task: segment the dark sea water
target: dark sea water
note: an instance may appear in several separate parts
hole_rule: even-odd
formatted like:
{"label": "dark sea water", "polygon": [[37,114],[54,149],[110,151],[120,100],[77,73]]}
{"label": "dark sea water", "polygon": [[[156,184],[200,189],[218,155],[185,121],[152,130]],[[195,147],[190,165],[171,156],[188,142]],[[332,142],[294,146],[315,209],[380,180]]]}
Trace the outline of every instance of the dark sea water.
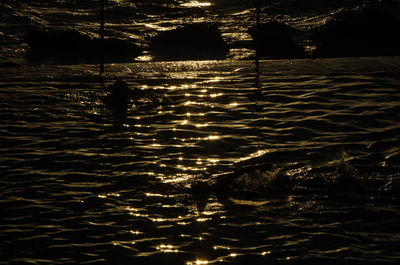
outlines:
{"label": "dark sea water", "polygon": [[[254,51],[241,44],[251,39],[246,30],[254,23],[253,2],[236,0],[200,1],[107,1],[106,35],[131,38],[145,48],[147,37],[188,22],[217,22],[231,50],[226,61],[155,61],[148,52],[128,63],[106,65],[103,77],[99,78],[97,65],[31,65],[24,60],[27,45],[21,40],[28,29],[73,27],[83,32],[97,35],[98,1],[19,1],[5,0],[0,2],[0,62],[14,61],[18,66],[0,68],[0,264],[399,264],[400,257],[400,57],[282,60],[261,60],[258,69],[253,59]],[[300,29],[315,28],[340,10],[380,1],[267,1],[263,2],[263,20],[277,19]],[[278,169],[265,175],[255,171],[236,183],[230,197],[222,199],[213,194],[206,196],[193,195],[190,184],[243,166],[258,163],[271,163]],[[125,113],[117,112],[104,104],[105,88],[119,78],[125,80],[130,87],[163,95],[169,99],[169,104],[157,104],[145,98],[132,102]],[[389,9],[399,1],[382,1]],[[266,180],[271,175],[280,181],[271,183]]]}

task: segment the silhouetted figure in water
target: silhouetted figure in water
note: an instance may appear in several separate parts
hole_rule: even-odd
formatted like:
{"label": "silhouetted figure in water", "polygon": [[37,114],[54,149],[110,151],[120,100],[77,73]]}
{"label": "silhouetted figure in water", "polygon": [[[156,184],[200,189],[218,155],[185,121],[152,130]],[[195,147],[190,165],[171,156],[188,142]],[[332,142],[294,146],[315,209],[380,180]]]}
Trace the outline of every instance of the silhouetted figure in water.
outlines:
{"label": "silhouetted figure in water", "polygon": [[110,86],[107,88],[110,90],[109,94],[105,97],[103,101],[117,114],[120,115],[125,115],[127,111],[128,106],[130,102],[130,99],[133,94],[133,92],[129,90],[128,84],[124,81],[120,79],[116,81]]}
{"label": "silhouetted figure in water", "polygon": [[137,109],[139,105],[160,106],[167,106],[171,103],[166,96],[151,89],[146,90],[142,90],[135,87],[133,90],[129,88],[128,84],[124,81],[119,79],[108,87],[109,93],[103,100],[104,103],[118,115],[125,115],[130,103],[132,102],[136,105]]}
{"label": "silhouetted figure in water", "polygon": [[[211,193],[215,193],[216,196],[222,199],[228,197],[234,192],[232,187],[235,181],[242,177],[246,177],[246,175],[259,174],[264,176],[264,181],[268,181],[268,183],[259,183],[262,184],[267,184],[276,190],[271,189],[270,191],[276,192],[277,188],[281,188],[285,185],[275,185],[280,181],[279,175],[280,169],[272,164],[266,163],[251,165],[241,167],[232,172],[217,175],[213,177],[207,181],[199,181],[191,185],[192,194],[196,196],[208,197]],[[265,179],[265,176],[268,176],[268,179]],[[262,182],[263,180],[260,179],[260,182]]]}
{"label": "silhouetted figure in water", "polygon": [[107,97],[107,102],[114,105],[119,104],[124,104],[128,102],[131,93],[129,89],[128,84],[124,81],[120,79],[119,79],[113,83],[109,88],[111,92]]}

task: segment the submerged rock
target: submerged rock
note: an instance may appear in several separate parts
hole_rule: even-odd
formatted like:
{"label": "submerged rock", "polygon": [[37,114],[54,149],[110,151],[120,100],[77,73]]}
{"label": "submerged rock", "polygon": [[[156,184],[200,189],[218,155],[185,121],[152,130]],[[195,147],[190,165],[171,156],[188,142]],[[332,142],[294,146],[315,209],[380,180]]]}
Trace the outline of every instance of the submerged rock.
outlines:
{"label": "submerged rock", "polygon": [[228,52],[228,48],[226,43],[223,39],[217,26],[213,24],[200,23],[183,26],[173,30],[162,32],[150,40],[150,49],[153,55],[162,59],[175,60],[209,59],[225,59]]}
{"label": "submerged rock", "polygon": [[292,36],[297,30],[283,23],[273,21],[271,22],[262,24],[258,27],[252,27],[249,31],[253,38],[254,47],[256,50],[257,57],[266,57],[272,59],[287,59],[308,58],[309,56],[302,46],[300,46],[293,38]]}
{"label": "submerged rock", "polygon": [[312,35],[318,44],[313,54],[314,57],[350,57],[373,56],[398,56],[400,53],[400,34],[400,22],[393,16],[375,6],[371,6],[363,9],[347,11],[341,14],[341,16],[328,22]]}
{"label": "submerged rock", "polygon": [[102,52],[104,56],[104,62],[127,62],[131,61],[141,53],[141,48],[135,44],[125,40],[114,38],[106,38],[103,43],[99,38],[93,38],[90,36],[72,29],[70,30],[55,30],[51,31],[41,30],[35,30],[28,32],[25,36],[25,41],[30,47],[27,56],[28,60],[32,62],[41,63],[69,64],[90,63],[99,63]]}

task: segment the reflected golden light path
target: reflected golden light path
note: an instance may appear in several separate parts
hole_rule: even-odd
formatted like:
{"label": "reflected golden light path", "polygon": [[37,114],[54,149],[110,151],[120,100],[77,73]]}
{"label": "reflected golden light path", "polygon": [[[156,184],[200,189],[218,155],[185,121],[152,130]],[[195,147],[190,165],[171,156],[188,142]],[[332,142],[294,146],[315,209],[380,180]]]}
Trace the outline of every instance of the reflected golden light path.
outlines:
{"label": "reflected golden light path", "polygon": [[149,55],[145,55],[147,54],[143,55],[142,55],[135,58],[136,61],[145,62],[149,62],[153,60],[153,56]]}
{"label": "reflected golden light path", "polygon": [[190,1],[186,3],[182,3],[181,6],[184,7],[190,8],[199,7],[208,7],[212,5],[210,2],[191,1]]}
{"label": "reflected golden light path", "polygon": [[174,253],[178,252],[177,246],[176,248],[175,246],[168,244],[162,244],[156,247],[159,251],[166,253],[172,253],[170,252]]}
{"label": "reflected golden light path", "polygon": [[248,160],[253,158],[260,157],[270,152],[269,150],[258,150],[257,152],[253,153],[248,156],[242,158],[237,161],[240,162]]}
{"label": "reflected golden light path", "polygon": [[144,233],[139,231],[135,230],[137,231],[131,230],[130,229],[130,233],[136,235],[142,234]]}
{"label": "reflected golden light path", "polygon": [[[175,115],[180,118],[170,121],[167,127],[163,128],[171,131],[170,143],[165,143],[155,139],[144,148],[148,149],[155,149],[159,150],[167,148],[184,149],[195,147],[203,144],[202,141],[218,141],[225,137],[214,131],[216,124],[212,123],[207,117],[208,113],[218,105],[223,105],[227,108],[231,109],[236,107],[240,104],[236,102],[230,103],[221,98],[225,97],[225,93],[219,89],[218,83],[226,81],[224,74],[216,74],[208,71],[209,66],[213,65],[215,61],[184,61],[186,62],[161,63],[155,67],[160,71],[167,74],[166,83],[158,84],[150,86],[146,84],[135,84],[137,88],[143,91],[150,89],[172,92],[171,91],[181,90],[185,96],[185,100],[174,103],[169,110],[161,109],[156,110],[158,115]],[[163,183],[184,183],[195,177],[196,172],[207,171],[209,167],[214,166],[220,162],[220,159],[200,157],[188,157],[178,150],[175,157],[162,158],[162,161],[152,163],[159,169],[172,168],[178,169],[179,173],[171,174],[160,172],[146,172],[150,175],[154,176]],[[139,115],[132,116],[138,121],[130,126],[144,130],[152,128],[152,125],[145,124],[147,119],[142,119]],[[201,7],[211,5],[211,2],[189,1],[180,1],[185,7]],[[165,30],[166,28],[156,24],[144,25],[158,30]],[[146,133],[136,132],[135,136],[129,138],[133,141],[138,137],[146,136]],[[185,80],[187,81],[179,85],[173,82],[176,79]],[[201,217],[197,220],[201,222],[208,220]],[[153,194],[146,194],[146,196],[158,196]],[[153,219],[158,222],[163,220]],[[144,61],[149,58],[143,58]],[[180,71],[181,68],[186,71]],[[202,71],[198,71],[201,67]]]}
{"label": "reflected golden light path", "polygon": [[194,265],[207,264],[210,262],[206,260],[197,260],[195,261],[191,261],[187,262],[187,265]]}

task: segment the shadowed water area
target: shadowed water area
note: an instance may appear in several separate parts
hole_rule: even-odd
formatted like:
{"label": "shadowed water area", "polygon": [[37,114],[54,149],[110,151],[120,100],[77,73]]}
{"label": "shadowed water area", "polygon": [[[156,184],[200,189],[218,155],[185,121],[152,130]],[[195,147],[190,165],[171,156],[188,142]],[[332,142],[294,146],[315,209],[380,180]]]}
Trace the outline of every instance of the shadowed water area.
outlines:
{"label": "shadowed water area", "polygon": [[[254,60],[255,51],[251,48],[248,30],[254,23],[254,3],[239,0],[191,1],[106,1],[106,36],[130,39],[145,51],[129,63],[105,64],[105,74],[99,77],[99,66],[90,64],[65,65],[30,63],[25,56],[29,48],[22,38],[27,31],[39,29],[73,29],[98,38],[98,1],[22,1],[4,0],[0,4],[0,79],[0,264],[327,264],[397,264],[400,259],[400,80],[400,58],[396,57],[277,60]],[[167,61],[154,57],[148,49],[148,38],[180,25],[198,22],[216,22],[229,49],[226,60],[192,61]],[[379,1],[307,1],[261,1],[262,22],[276,20],[302,30],[318,27],[345,8]],[[196,184],[220,179],[228,172],[244,172],[222,197],[217,190],[200,189]],[[125,80],[131,94],[120,105],[110,100],[110,87],[117,80]],[[299,43],[309,51],[313,44],[304,40]]]}
{"label": "shadowed water area", "polygon": [[[108,67],[104,85],[111,84],[116,77],[122,77],[131,88],[152,89],[168,97],[171,102],[167,105],[157,105],[145,100],[130,104],[125,115],[111,111],[101,100],[106,92],[91,66],[36,67],[8,68],[2,71],[0,84],[1,136],[1,245],[3,261],[45,264],[95,263],[124,264],[150,264],[154,263],[183,264],[266,262],[275,264],[305,261],[330,263],[344,262],[348,264],[394,263],[398,260],[399,198],[399,60],[394,58],[261,61],[259,75],[255,74],[253,62],[198,62],[121,64]],[[195,181],[208,179],[211,174],[234,170],[234,163],[249,164],[261,161],[271,163],[281,169],[278,178],[284,178],[286,190],[277,192],[258,178],[245,180],[240,189],[227,199],[217,199],[212,193],[209,197],[193,196],[188,186]]]}

